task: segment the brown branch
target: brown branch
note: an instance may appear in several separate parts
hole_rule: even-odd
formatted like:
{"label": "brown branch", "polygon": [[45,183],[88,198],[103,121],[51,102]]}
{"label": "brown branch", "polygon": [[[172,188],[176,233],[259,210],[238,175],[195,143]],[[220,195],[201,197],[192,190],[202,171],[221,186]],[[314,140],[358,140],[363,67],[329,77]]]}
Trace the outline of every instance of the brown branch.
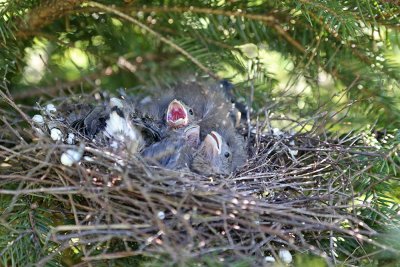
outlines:
{"label": "brown branch", "polygon": [[7,103],[17,111],[22,117],[22,118],[32,126],[33,126],[32,122],[28,115],[21,110],[18,106],[12,99],[12,98],[8,96],[0,89],[0,97],[4,99],[6,103]]}
{"label": "brown branch", "polygon": [[[190,13],[220,15],[228,17],[232,16],[237,17],[263,22],[276,30],[276,32],[289,42],[293,46],[301,52],[305,54],[305,48],[296,40],[287,33],[282,27],[279,20],[275,17],[271,15],[253,14],[247,13],[243,11],[232,11],[228,10],[205,8],[189,6],[191,7],[166,7],[148,7],[138,8],[134,7],[122,8],[117,8],[122,12],[135,12],[140,11],[148,13],[152,12],[159,13],[171,13],[169,12],[177,13],[192,12]],[[89,10],[86,8],[82,8],[81,10],[77,9],[78,13],[83,11],[87,12]],[[97,9],[93,9],[90,11],[98,11]]]}
{"label": "brown branch", "polygon": [[16,34],[16,37],[22,38],[26,38],[32,35],[36,31],[50,24],[55,20],[60,18],[64,16],[78,6],[82,4],[85,0],[43,0],[39,6],[33,9],[26,15],[25,19],[19,22],[19,30]]}

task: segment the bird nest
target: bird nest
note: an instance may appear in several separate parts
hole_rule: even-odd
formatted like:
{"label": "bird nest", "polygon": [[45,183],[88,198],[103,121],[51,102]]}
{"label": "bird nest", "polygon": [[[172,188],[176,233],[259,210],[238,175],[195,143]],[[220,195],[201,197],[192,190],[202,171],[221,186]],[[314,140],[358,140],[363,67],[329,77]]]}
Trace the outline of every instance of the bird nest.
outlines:
{"label": "bird nest", "polygon": [[[298,252],[315,254],[332,263],[338,263],[342,251],[337,250],[337,244],[352,241],[359,244],[367,242],[374,243],[375,232],[356,214],[360,207],[354,200],[357,196],[353,190],[361,174],[376,156],[372,148],[362,146],[356,137],[330,138],[312,133],[290,134],[284,131],[269,128],[270,123],[257,123],[249,134],[245,126],[243,132],[248,144],[249,158],[245,166],[229,176],[204,176],[194,173],[169,170],[147,164],[139,157],[121,157],[89,143],[70,145],[55,142],[47,135],[38,138],[30,118],[5,94],[4,98],[17,112],[4,112],[1,139],[2,182],[4,186],[16,182],[20,185],[15,189],[1,191],[19,197],[26,195],[39,196],[51,196],[52,203],[36,203],[34,209],[44,205],[56,207],[51,230],[42,241],[52,247],[51,253],[43,257],[39,263],[43,264],[52,258],[74,248],[79,248],[83,254],[80,260],[84,263],[129,257],[155,258],[163,264],[185,263],[211,257],[228,264],[239,259],[250,259],[256,264],[266,264],[266,260],[291,262],[291,254]],[[78,146],[83,152],[83,158],[70,168],[59,163],[62,153]],[[357,263],[355,256],[349,255],[349,263]]]}

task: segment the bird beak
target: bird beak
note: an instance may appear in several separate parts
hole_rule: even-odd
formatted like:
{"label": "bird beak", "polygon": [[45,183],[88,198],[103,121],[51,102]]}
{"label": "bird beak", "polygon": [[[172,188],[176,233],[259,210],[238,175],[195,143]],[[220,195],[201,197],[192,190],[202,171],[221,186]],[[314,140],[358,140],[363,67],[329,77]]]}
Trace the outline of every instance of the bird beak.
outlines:
{"label": "bird beak", "polygon": [[186,126],[188,123],[188,117],[186,109],[184,105],[179,101],[175,99],[169,104],[166,119],[169,126],[173,128],[178,128]]}
{"label": "bird beak", "polygon": [[186,139],[188,144],[193,147],[197,147],[199,145],[200,139],[200,126],[196,125],[193,125],[189,126],[184,130],[185,136]]}
{"label": "bird beak", "polygon": [[209,134],[207,134],[203,144],[204,144],[204,148],[205,150],[210,156],[215,157],[221,154],[222,139],[220,135],[217,132],[213,131]]}

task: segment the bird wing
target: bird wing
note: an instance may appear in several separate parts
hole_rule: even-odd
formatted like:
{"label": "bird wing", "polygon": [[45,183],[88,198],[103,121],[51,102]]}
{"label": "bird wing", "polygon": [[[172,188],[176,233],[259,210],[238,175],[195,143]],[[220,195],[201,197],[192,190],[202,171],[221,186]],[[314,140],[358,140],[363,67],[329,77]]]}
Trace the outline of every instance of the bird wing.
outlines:
{"label": "bird wing", "polygon": [[177,137],[171,138],[166,138],[158,142],[151,145],[143,150],[142,155],[145,158],[158,163],[163,166],[169,169],[173,169],[177,166],[181,153],[182,148],[185,146],[185,139]]}

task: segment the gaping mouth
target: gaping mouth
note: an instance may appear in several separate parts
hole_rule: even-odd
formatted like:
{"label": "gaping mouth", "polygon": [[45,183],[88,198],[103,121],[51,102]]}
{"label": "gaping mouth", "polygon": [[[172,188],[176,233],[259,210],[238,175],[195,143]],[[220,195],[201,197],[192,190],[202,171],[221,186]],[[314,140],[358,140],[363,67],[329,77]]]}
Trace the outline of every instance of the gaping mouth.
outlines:
{"label": "gaping mouth", "polygon": [[211,133],[206,136],[205,140],[205,144],[207,148],[211,150],[214,155],[218,155],[221,154],[221,150],[222,140],[221,136],[216,132],[215,131],[211,131]]}
{"label": "gaping mouth", "polygon": [[168,107],[166,119],[167,119],[167,124],[171,127],[175,128],[179,128],[187,125],[188,123],[188,117],[186,109],[181,102],[175,99],[170,103]]}

